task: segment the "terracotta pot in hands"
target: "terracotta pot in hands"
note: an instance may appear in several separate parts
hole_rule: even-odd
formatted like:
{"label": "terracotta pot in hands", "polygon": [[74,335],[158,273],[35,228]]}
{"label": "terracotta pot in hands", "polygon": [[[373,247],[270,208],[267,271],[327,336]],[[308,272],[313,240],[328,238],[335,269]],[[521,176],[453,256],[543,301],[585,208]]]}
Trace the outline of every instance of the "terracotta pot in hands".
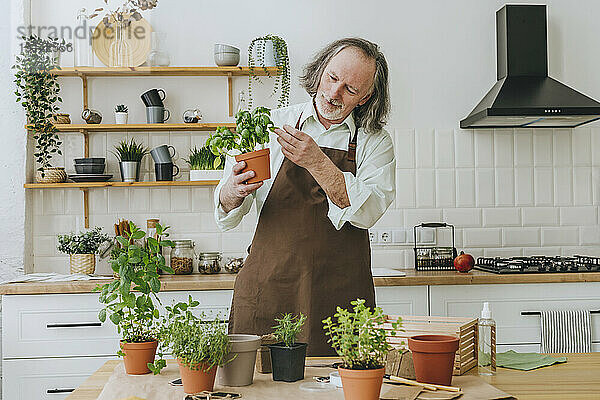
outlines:
{"label": "terracotta pot in hands", "polygon": [[255,176],[247,181],[247,183],[255,183],[270,179],[270,148],[263,149],[234,156],[237,162],[244,161],[246,162],[246,167],[241,172],[243,173],[251,170],[255,172]]}

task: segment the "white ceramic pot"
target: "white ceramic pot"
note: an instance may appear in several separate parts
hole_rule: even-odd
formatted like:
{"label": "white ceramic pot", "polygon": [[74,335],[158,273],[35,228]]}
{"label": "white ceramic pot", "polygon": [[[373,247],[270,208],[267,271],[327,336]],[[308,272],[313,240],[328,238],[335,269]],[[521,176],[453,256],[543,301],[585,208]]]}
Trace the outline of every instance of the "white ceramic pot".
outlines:
{"label": "white ceramic pot", "polygon": [[216,180],[220,180],[223,175],[223,170],[190,170],[190,181],[195,181]]}
{"label": "white ceramic pot", "polygon": [[128,113],[124,112],[115,112],[115,120],[116,124],[127,124],[128,120]]}
{"label": "white ceramic pot", "polygon": [[257,42],[254,44],[253,53],[254,60],[257,62],[256,66],[263,67],[261,66],[268,67],[276,67],[276,54],[273,41],[271,40],[264,41],[264,59],[262,65],[258,61],[258,53],[259,43]]}

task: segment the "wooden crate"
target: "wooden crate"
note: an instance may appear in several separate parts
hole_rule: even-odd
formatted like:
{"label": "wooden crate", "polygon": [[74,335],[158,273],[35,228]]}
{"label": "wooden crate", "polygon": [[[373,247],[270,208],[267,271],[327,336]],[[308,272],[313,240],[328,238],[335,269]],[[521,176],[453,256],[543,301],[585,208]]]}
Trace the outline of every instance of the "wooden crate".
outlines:
{"label": "wooden crate", "polygon": [[437,317],[423,316],[407,316],[389,315],[387,317],[389,322],[384,324],[385,330],[391,330],[391,322],[396,321],[399,317],[402,318],[402,327],[403,331],[399,332],[394,336],[388,335],[388,342],[396,347],[400,347],[402,342],[406,346],[408,346],[407,338],[412,336],[426,334],[433,334],[452,335],[460,338],[459,348],[455,357],[454,375],[461,375],[477,365],[478,347],[478,320],[471,318]]}

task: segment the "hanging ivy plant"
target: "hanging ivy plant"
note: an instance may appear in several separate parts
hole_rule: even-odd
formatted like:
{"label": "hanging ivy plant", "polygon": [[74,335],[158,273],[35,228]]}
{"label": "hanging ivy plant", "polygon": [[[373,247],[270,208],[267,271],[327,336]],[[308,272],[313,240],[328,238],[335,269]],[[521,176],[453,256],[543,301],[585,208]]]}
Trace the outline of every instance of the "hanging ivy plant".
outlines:
{"label": "hanging ivy plant", "polygon": [[[260,82],[260,77],[254,73],[257,66],[261,67],[268,77],[271,77],[271,73],[265,66],[265,62],[264,58],[267,41],[272,41],[275,52],[275,62],[278,69],[278,74],[276,75],[272,95],[276,95],[279,90],[282,91],[278,100],[277,108],[289,105],[290,75],[289,58],[287,46],[285,40],[275,35],[269,34],[265,36],[256,38],[251,41],[248,49],[249,67],[250,72],[248,85],[249,97],[249,109],[252,109],[253,100],[252,95],[252,80]],[[256,50],[256,59],[253,57]]]}
{"label": "hanging ivy plant", "polygon": [[17,87],[15,93],[17,102],[21,103],[26,112],[27,122],[29,131],[33,132],[33,137],[36,141],[36,150],[34,154],[36,160],[39,165],[38,171],[41,171],[43,176],[45,168],[51,167],[50,161],[55,154],[61,154],[60,145],[62,144],[52,121],[52,115],[59,111],[58,103],[63,101],[59,96],[60,87],[57,76],[48,72],[55,68],[60,70],[52,53],[65,45],[64,40],[60,41],[56,38],[43,39],[35,35],[27,37],[22,37],[23,41],[21,54],[16,57],[16,63],[12,68],[17,70],[14,81]]}

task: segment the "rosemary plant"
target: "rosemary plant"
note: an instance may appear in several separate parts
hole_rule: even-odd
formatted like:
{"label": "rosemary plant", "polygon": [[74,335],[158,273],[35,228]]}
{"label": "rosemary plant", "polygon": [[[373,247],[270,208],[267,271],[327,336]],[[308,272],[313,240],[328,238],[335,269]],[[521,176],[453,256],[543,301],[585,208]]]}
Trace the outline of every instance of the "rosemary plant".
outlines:
{"label": "rosemary plant", "polygon": [[274,318],[278,325],[273,326],[274,332],[274,336],[285,344],[285,346],[289,347],[293,346],[296,342],[297,335],[300,333],[307,317],[301,313],[295,316],[290,313],[286,313],[280,318]]}

